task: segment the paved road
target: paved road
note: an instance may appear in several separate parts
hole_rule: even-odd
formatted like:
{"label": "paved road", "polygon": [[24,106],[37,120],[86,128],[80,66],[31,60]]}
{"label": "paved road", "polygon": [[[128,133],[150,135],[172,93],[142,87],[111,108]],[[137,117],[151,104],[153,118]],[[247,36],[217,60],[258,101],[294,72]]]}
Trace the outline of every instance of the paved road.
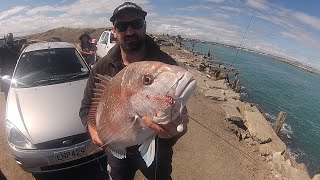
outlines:
{"label": "paved road", "polygon": [[[0,180],[4,179],[13,180],[31,180],[35,179],[40,180],[46,180],[57,179],[61,180],[68,179],[76,179],[78,180],[83,179],[104,180],[108,178],[105,171],[106,163],[106,159],[100,160],[101,168],[98,162],[91,163],[80,167],[58,173],[54,173],[37,175],[33,175],[24,171],[18,166],[13,157],[10,153],[8,145],[6,141],[5,128],[4,111],[5,113],[5,102],[4,98],[3,93],[0,92],[0,150],[1,154],[0,159]],[[103,168],[103,171],[99,170]]]}

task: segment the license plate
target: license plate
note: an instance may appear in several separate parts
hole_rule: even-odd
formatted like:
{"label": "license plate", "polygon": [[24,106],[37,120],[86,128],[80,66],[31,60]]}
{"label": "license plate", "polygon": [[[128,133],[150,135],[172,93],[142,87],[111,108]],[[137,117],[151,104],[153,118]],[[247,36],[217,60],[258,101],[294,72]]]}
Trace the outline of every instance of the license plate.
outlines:
{"label": "license plate", "polygon": [[86,148],[85,150],[84,146],[79,147],[75,148],[62,151],[56,152],[54,152],[55,159],[60,162],[63,161],[71,160],[76,159],[77,159],[84,156],[85,154],[86,156]]}

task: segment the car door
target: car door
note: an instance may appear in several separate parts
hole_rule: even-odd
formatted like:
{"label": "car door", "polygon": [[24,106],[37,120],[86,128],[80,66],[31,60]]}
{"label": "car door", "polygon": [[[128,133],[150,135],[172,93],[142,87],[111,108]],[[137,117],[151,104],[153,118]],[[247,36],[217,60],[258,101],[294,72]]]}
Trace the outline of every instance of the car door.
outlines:
{"label": "car door", "polygon": [[103,56],[102,57],[106,55],[108,53],[109,47],[109,42],[110,32],[106,32],[106,33],[103,40],[103,46],[102,44],[103,47],[102,52],[103,50],[102,54]]}
{"label": "car door", "polygon": [[107,48],[106,55],[108,51],[116,44],[116,40],[113,34],[113,33],[110,32],[108,38],[109,36],[108,41]]}
{"label": "car door", "polygon": [[104,50],[106,45],[104,40],[106,35],[107,35],[107,33],[105,30],[101,35],[97,44],[97,49],[96,53],[100,58],[104,56]]}

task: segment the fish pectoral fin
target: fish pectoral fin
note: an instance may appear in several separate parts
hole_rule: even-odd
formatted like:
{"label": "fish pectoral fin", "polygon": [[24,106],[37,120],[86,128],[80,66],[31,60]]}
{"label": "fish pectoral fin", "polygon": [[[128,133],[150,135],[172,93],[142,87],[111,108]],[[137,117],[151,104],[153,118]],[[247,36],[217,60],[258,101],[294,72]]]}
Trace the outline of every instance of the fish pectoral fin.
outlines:
{"label": "fish pectoral fin", "polygon": [[147,167],[149,167],[152,163],[154,160],[155,155],[156,151],[155,140],[155,135],[152,136],[145,141],[139,148],[140,153],[142,157],[146,163]]}
{"label": "fish pectoral fin", "polygon": [[123,159],[126,158],[126,149],[119,149],[115,150],[108,148],[108,149],[112,155],[119,159]]}

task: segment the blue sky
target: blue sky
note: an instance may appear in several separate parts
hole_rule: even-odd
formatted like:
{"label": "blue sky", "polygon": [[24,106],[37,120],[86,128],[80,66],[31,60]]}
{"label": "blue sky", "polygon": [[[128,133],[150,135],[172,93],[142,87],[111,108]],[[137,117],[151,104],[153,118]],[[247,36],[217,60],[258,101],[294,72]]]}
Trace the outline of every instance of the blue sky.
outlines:
{"label": "blue sky", "polygon": [[[147,21],[147,31],[152,33],[176,35],[179,34],[185,37],[197,38],[203,40],[213,41],[235,45],[239,45],[253,12],[254,16],[242,46],[292,59],[320,69],[320,1],[316,0],[301,1],[295,0],[181,0],[140,0],[135,2],[148,12]],[[34,0],[0,0],[0,35],[4,35],[8,32],[13,32],[15,36],[30,34],[40,32],[59,27],[72,27],[76,28],[91,27],[104,27],[111,26],[109,19],[114,9],[124,1],[117,0],[70,0],[54,1]]]}

